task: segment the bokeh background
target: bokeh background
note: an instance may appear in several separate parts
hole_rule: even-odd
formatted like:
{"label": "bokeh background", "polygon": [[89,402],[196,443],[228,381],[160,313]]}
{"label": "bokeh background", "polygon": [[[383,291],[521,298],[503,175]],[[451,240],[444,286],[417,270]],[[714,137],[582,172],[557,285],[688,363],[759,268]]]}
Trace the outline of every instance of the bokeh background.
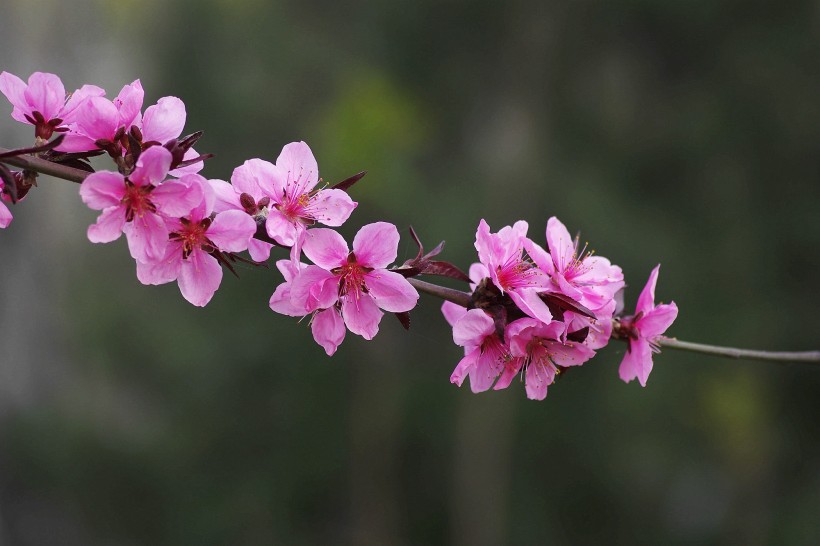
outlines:
{"label": "bokeh background", "polygon": [[[423,297],[408,334],[388,316],[373,343],[350,335],[332,360],[313,342],[307,325],[270,312],[266,302],[279,280],[276,270],[241,268],[241,280],[229,276],[205,310],[187,305],[174,285],[141,287],[124,243],[92,246],[84,237],[96,214],[83,206],[72,183],[43,177],[0,239],[0,545],[364,544],[820,544],[820,368],[727,360],[668,351],[659,357],[646,390],[616,377],[623,348],[615,345],[556,385],[542,404],[526,400],[521,385],[477,396],[447,381],[460,355],[433,298]],[[138,76],[146,89],[146,106],[164,95],[179,95],[188,106],[188,130],[206,130],[199,150],[217,153],[204,174],[223,179],[248,157],[275,159],[285,142],[308,141],[328,182],[367,168],[370,174],[351,191],[361,205],[341,231],[348,237],[376,218],[415,228],[429,246],[446,239],[445,257],[465,268],[475,259],[472,241],[480,217],[496,228],[524,218],[537,239],[553,214],[626,271],[630,309],[651,268],[660,261],[659,300],[675,300],[682,311],[670,333],[686,340],[767,349],[818,349],[820,251],[820,6],[811,1],[621,0],[571,2],[415,0],[327,2],[246,0],[118,1],[1,0],[0,68],[24,77],[37,70],[59,73],[70,89],[91,81],[107,88],[110,96]],[[30,143],[31,129],[12,122],[6,103],[0,106],[0,144],[10,148]],[[403,237],[400,259],[416,252],[408,237]]]}

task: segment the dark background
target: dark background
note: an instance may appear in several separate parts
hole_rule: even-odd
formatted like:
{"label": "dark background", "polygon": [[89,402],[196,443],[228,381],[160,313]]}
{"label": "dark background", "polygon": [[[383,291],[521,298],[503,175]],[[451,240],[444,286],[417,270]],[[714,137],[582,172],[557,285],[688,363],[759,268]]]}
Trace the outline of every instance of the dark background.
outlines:
{"label": "dark background", "polygon": [[[205,310],[187,305],[174,285],[141,287],[124,243],[91,246],[84,234],[97,214],[83,207],[73,184],[43,177],[0,239],[0,543],[13,545],[350,544],[817,544],[820,540],[820,371],[811,366],[731,361],[670,351],[658,356],[647,389],[617,379],[623,347],[615,344],[555,386],[541,404],[526,400],[521,385],[477,396],[447,381],[461,354],[433,298],[423,297],[408,334],[389,316],[372,343],[350,334],[332,360],[312,340],[307,324],[272,313],[266,304],[280,277],[275,270],[242,268],[240,281],[228,276]],[[345,2],[235,0],[80,2],[4,0],[0,22],[0,67],[24,78],[37,69],[61,74],[68,88],[98,82],[114,97],[122,85],[141,77],[148,105],[167,94],[186,101],[189,130],[205,129],[200,151],[217,153],[203,174],[226,180],[235,166],[254,156],[273,161],[287,141],[307,140],[330,183],[366,168],[370,174],[351,191],[360,206],[341,231],[348,238],[367,221],[390,220],[403,231],[400,260],[415,253],[405,228],[412,224],[429,247],[446,238],[445,257],[465,268],[474,260],[473,237],[480,217],[496,228],[523,218],[541,243],[547,218],[554,214],[625,270],[630,310],[652,267],[661,262],[658,300],[677,302],[681,312],[669,334],[693,341],[775,350],[818,349],[820,73],[817,2],[623,0],[562,2],[402,0]],[[4,102],[0,132],[5,148],[29,144],[31,129],[14,123]]]}

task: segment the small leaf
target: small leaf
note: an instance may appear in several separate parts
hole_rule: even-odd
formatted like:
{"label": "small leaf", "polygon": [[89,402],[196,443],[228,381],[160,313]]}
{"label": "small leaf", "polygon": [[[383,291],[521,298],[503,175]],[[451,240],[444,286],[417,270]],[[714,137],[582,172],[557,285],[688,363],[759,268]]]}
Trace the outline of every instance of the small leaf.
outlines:
{"label": "small leaf", "polygon": [[404,311],[406,312],[399,312],[394,314],[405,329],[405,330],[409,330],[411,325],[410,316],[410,312]]}
{"label": "small leaf", "polygon": [[367,174],[367,171],[362,171],[350,177],[349,177],[338,183],[332,186],[331,185],[331,189],[338,189],[346,191]]}

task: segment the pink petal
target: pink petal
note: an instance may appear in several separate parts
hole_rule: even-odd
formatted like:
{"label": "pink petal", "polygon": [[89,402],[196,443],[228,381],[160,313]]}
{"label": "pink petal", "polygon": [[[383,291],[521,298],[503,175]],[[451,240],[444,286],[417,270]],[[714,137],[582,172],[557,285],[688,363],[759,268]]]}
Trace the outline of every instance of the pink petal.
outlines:
{"label": "pink petal", "polygon": [[137,275],[138,279],[142,284],[151,285],[158,285],[167,283],[177,279],[182,265],[182,245],[178,242],[169,242],[161,259],[155,261],[145,262],[137,262]]}
{"label": "pink petal", "polygon": [[80,195],[83,202],[90,208],[97,210],[102,210],[114,206],[119,206],[125,194],[125,179],[121,174],[108,171],[100,171],[91,174],[83,181],[80,187]]}
{"label": "pink petal", "polygon": [[140,186],[149,185],[159,186],[165,179],[168,173],[172,160],[172,155],[167,149],[161,146],[152,146],[141,153],[134,170],[129,177],[129,180]]}
{"label": "pink petal", "polygon": [[449,324],[452,328],[467,312],[467,309],[461,306],[446,300],[441,306],[442,313]]}
{"label": "pink petal", "polygon": [[249,253],[252,260],[258,263],[266,262],[270,257],[271,250],[274,245],[271,244],[252,237],[249,241],[248,248]]}
{"label": "pink petal", "polygon": [[468,347],[481,345],[485,337],[494,334],[495,330],[494,320],[487,313],[480,309],[471,309],[453,326],[453,338],[455,343],[460,346]]}
{"label": "pink petal", "polygon": [[151,200],[160,212],[166,216],[179,218],[187,215],[198,205],[203,201],[203,188],[201,184],[193,183],[189,180],[169,180],[158,187],[151,192]]}
{"label": "pink petal", "polygon": [[450,382],[460,387],[462,385],[465,378],[475,366],[481,349],[477,347],[462,358],[457,365],[450,377]]}
{"label": "pink petal", "polygon": [[636,313],[643,313],[645,314],[654,308],[655,290],[659,272],[660,264],[658,264],[651,272],[648,280],[639,297],[636,309]]}
{"label": "pink petal", "polygon": [[478,393],[486,391],[490,389],[495,381],[502,372],[504,368],[504,363],[503,356],[495,350],[485,350],[479,354],[475,365],[470,372],[470,385],[473,393]]}
{"label": "pink petal", "polygon": [[659,305],[645,314],[637,321],[636,325],[642,337],[650,339],[661,335],[669,328],[676,318],[678,313],[678,309],[675,303],[671,302],[670,304],[663,304]]}
{"label": "pink petal", "polygon": [[523,358],[512,358],[505,363],[503,372],[500,375],[493,388],[495,390],[501,390],[507,388],[518,374],[523,364]]}
{"label": "pink petal", "polygon": [[395,225],[385,222],[378,222],[364,225],[355,235],[352,246],[358,264],[375,269],[384,269],[395,261],[400,237]]}
{"label": "pink petal", "polygon": [[168,232],[165,223],[160,215],[148,212],[135,216],[133,220],[122,227],[126,236],[130,253],[135,260],[142,262],[160,259],[165,253],[168,242]]}
{"label": "pink petal", "polygon": [[269,301],[269,305],[272,311],[285,315],[296,317],[301,317],[307,314],[304,310],[304,306],[295,305],[292,301],[291,294],[291,285],[288,281],[277,286]]}
{"label": "pink petal", "polygon": [[209,239],[216,244],[220,250],[231,252],[239,252],[247,249],[249,240],[256,232],[256,223],[249,215],[241,211],[227,211],[216,215],[206,234]]}
{"label": "pink petal", "polygon": [[95,140],[84,135],[68,132],[60,145],[55,148],[55,150],[63,152],[79,152],[95,150],[97,147]]}
{"label": "pink petal", "polygon": [[269,236],[278,243],[284,246],[291,246],[295,245],[300,234],[300,228],[305,229],[300,224],[296,224],[292,219],[283,214],[277,209],[271,208],[268,213],[266,224],[266,230]]}
{"label": "pink petal", "polygon": [[185,105],[179,98],[170,96],[159,99],[156,105],[148,107],[143,115],[142,124],[143,141],[155,141],[163,144],[170,140],[179,137],[184,127],[186,119]]}
{"label": "pink petal", "polygon": [[220,285],[223,274],[222,269],[215,258],[199,249],[195,249],[188,258],[183,260],[178,279],[179,288],[184,298],[195,306],[203,307],[209,302]]}
{"label": "pink petal", "polygon": [[316,314],[311,323],[311,330],[315,340],[319,344],[324,348],[328,356],[332,356],[343,341],[346,333],[345,324],[339,312],[334,308],[330,308]]}
{"label": "pink petal", "polygon": [[405,312],[414,308],[418,301],[419,295],[415,288],[400,274],[381,269],[377,269],[364,275],[365,284],[370,294],[380,308],[390,312]]}
{"label": "pink petal", "polygon": [[0,228],[4,229],[8,227],[12,221],[13,217],[10,211],[6,205],[0,200]]}
{"label": "pink petal", "polygon": [[318,191],[311,201],[310,208],[310,215],[318,222],[325,225],[335,227],[341,226],[350,216],[357,205],[346,192],[338,189],[327,189]]}
{"label": "pink petal", "polygon": [[237,193],[246,193],[252,196],[257,202],[264,194],[273,199],[277,203],[281,203],[283,188],[275,189],[274,182],[280,175],[279,169],[271,163],[257,158],[253,158],[244,162],[241,166],[235,168],[231,177],[231,182]]}
{"label": "pink petal", "polygon": [[276,261],[276,267],[287,282],[291,282],[301,271],[308,267],[307,265],[299,262],[295,262],[291,260],[282,259]]}
{"label": "pink petal", "polygon": [[554,382],[555,370],[551,365],[545,365],[541,360],[533,362],[529,365],[525,374],[525,390],[529,399],[538,400],[542,400],[546,398],[548,386]]}
{"label": "pink petal", "polygon": [[476,237],[474,245],[478,253],[479,259],[482,264],[487,265],[495,262],[496,251],[494,247],[494,241],[491,235],[489,226],[485,220],[481,219],[476,232]]}
{"label": "pink petal", "polygon": [[378,332],[378,327],[383,314],[378,307],[372,298],[364,294],[349,294],[342,297],[342,313],[345,323],[350,331],[355,334],[360,335],[368,340],[372,339]]}
{"label": "pink petal", "polygon": [[60,117],[63,119],[62,125],[67,125],[74,122],[78,109],[84,102],[88,98],[94,96],[101,97],[105,95],[105,91],[101,88],[97,86],[87,84],[76,90],[66,102]]}
{"label": "pink petal", "polygon": [[581,365],[590,359],[595,355],[595,351],[583,344],[571,342],[565,344],[558,342],[547,343],[550,351],[550,358],[556,365],[565,367]]}
{"label": "pink petal", "polygon": [[119,206],[114,206],[104,210],[97,219],[96,223],[90,226],[87,231],[87,235],[90,242],[95,243],[106,243],[114,241],[120,237],[125,221],[124,208]]}
{"label": "pink petal", "polygon": [[102,139],[112,140],[119,126],[119,115],[116,106],[110,101],[102,97],[96,96],[92,96],[82,103],[75,112],[75,117],[79,132],[94,141]]}
{"label": "pink petal", "polygon": [[638,378],[641,386],[645,387],[649,375],[653,367],[652,354],[648,342],[642,339],[634,339],[629,341],[629,348],[622,361],[619,368],[619,375],[622,380],[628,383],[633,379]]}
{"label": "pink petal", "polygon": [[550,276],[555,275],[555,269],[552,258],[543,248],[529,239],[525,239],[524,243],[524,247],[530,257],[537,267],[541,269],[546,274]]}
{"label": "pink petal", "polygon": [[187,174],[178,180],[185,185],[199,185],[202,190],[203,197],[200,203],[191,210],[189,217],[191,221],[200,221],[212,214],[216,200],[216,195],[212,185],[203,177],[197,174]]}
{"label": "pink petal", "polygon": [[27,85],[24,81],[15,75],[4,71],[0,75],[0,90],[7,98],[14,108],[12,116],[15,120],[25,123],[30,123],[25,119],[24,114],[31,115],[32,111],[24,96]]}
{"label": "pink petal", "polygon": [[286,177],[285,188],[288,194],[294,194],[299,195],[312,189],[318,182],[318,165],[308,145],[304,142],[295,142],[285,145],[276,161],[276,165]]}
{"label": "pink petal", "polygon": [[339,267],[347,263],[347,259],[349,252],[347,245],[342,236],[334,230],[322,228],[315,228],[307,231],[302,249],[306,257],[320,267],[329,270]]}
{"label": "pink petal", "polygon": [[39,111],[43,116],[46,121],[56,118],[58,113],[61,111],[65,103],[66,96],[65,89],[62,82],[58,76],[49,73],[35,72],[29,77],[28,86],[24,93],[25,100],[31,107],[33,111]]}
{"label": "pink petal", "polygon": [[555,217],[551,217],[547,222],[546,237],[549,251],[558,272],[563,272],[571,262],[575,254],[575,244],[566,227]]}
{"label": "pink petal", "polygon": [[124,86],[113,102],[118,112],[117,120],[117,127],[123,126],[127,129],[132,125],[139,121],[138,119],[142,106],[144,98],[144,92],[140,80],[136,80],[130,84]]}
{"label": "pink petal", "polygon": [[521,309],[524,313],[545,323],[552,321],[552,315],[547,305],[539,296],[535,289],[526,288],[508,292],[510,297],[519,309]]}
{"label": "pink petal", "polygon": [[293,279],[291,290],[291,298],[294,305],[299,306],[307,313],[319,309],[327,308],[335,304],[339,297],[339,277],[317,266],[308,266]]}
{"label": "pink petal", "polygon": [[216,179],[207,179],[214,191],[215,199],[214,211],[217,213],[229,210],[244,210],[239,199],[239,195],[232,184],[222,180]]}

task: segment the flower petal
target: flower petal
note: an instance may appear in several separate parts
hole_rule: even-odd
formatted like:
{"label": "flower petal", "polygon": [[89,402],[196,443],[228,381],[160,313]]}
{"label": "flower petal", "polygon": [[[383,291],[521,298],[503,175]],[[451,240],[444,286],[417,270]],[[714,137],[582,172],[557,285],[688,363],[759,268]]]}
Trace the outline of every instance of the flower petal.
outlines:
{"label": "flower petal", "polygon": [[339,297],[339,277],[318,266],[308,266],[292,280],[291,297],[293,305],[303,308],[305,314],[318,309],[325,309],[335,304]]}
{"label": "flower petal", "polygon": [[552,321],[552,315],[547,305],[539,296],[535,289],[527,288],[507,292],[518,308],[526,314],[545,323]]}
{"label": "flower petal", "polygon": [[231,182],[238,193],[246,193],[258,200],[265,194],[277,203],[281,203],[283,187],[276,187],[275,182],[280,176],[280,171],[276,166],[269,162],[258,158],[253,158],[245,162],[234,170],[231,177]]}
{"label": "flower petal", "polygon": [[114,206],[104,210],[97,219],[96,223],[88,227],[87,234],[89,241],[93,243],[106,243],[111,242],[117,239],[121,236],[123,227],[125,223],[124,207]]}
{"label": "flower petal", "polygon": [[418,301],[419,295],[415,288],[400,274],[381,269],[377,269],[368,273],[364,277],[366,286],[370,294],[380,308],[390,312],[405,312],[414,308]]}
{"label": "flower petal", "polygon": [[25,118],[24,114],[31,115],[32,111],[25,97],[25,93],[27,85],[24,81],[17,76],[4,71],[0,75],[0,90],[7,98],[14,108],[12,116],[15,120],[25,123],[30,123]]}
{"label": "flower petal", "polygon": [[544,360],[538,360],[532,362],[527,368],[525,375],[525,390],[529,399],[538,400],[542,400],[546,397],[548,388],[554,381],[555,373],[555,369],[552,365],[544,364]]}
{"label": "flower petal", "polygon": [[649,278],[638,299],[636,310],[636,314],[641,313],[646,314],[654,308],[655,290],[659,273],[660,263],[651,272]]}
{"label": "flower petal", "polygon": [[357,205],[345,191],[337,189],[325,189],[317,192],[311,201],[309,211],[310,216],[320,223],[328,226],[337,227],[345,223]]}
{"label": "flower petal", "polygon": [[200,204],[204,197],[204,193],[202,185],[191,181],[182,179],[183,180],[170,180],[162,184],[151,192],[151,200],[160,212],[166,216],[178,218],[188,215],[196,206]]}
{"label": "flower petal", "polygon": [[460,387],[462,385],[465,378],[475,366],[481,349],[477,347],[475,349],[468,353],[460,360],[450,377],[450,382]]}
{"label": "flower petal", "polygon": [[178,138],[182,132],[186,119],[186,112],[184,102],[175,96],[160,98],[156,104],[147,108],[142,119],[143,142],[154,141],[163,144],[172,139]]}
{"label": "flower petal", "polygon": [[562,273],[573,260],[576,251],[575,244],[566,227],[555,217],[551,217],[548,221],[546,231],[546,236],[549,252],[556,267],[558,272]]}
{"label": "flower petal", "polygon": [[308,145],[304,142],[293,142],[284,146],[276,161],[276,165],[285,176],[285,189],[289,195],[300,195],[311,190],[318,182],[318,165]]}
{"label": "flower petal", "polygon": [[124,127],[128,130],[131,125],[135,124],[139,125],[139,117],[143,102],[144,96],[144,92],[139,78],[130,84],[124,86],[113,102],[117,110],[117,127]]}
{"label": "flower petal", "polygon": [[670,304],[662,304],[657,306],[648,312],[639,319],[636,324],[641,336],[651,340],[653,338],[661,335],[669,328],[676,318],[678,313],[678,309],[675,303],[671,302]]}
{"label": "flower petal", "polygon": [[142,262],[146,262],[159,259],[164,255],[168,241],[168,231],[162,217],[157,214],[145,212],[124,225],[123,230],[126,236],[130,253],[135,260]]}
{"label": "flower petal", "polygon": [[649,375],[653,367],[652,354],[648,342],[643,339],[633,339],[629,341],[629,347],[619,367],[619,376],[623,381],[628,383],[633,379],[638,378],[641,386],[645,387]]}
{"label": "flower petal", "polygon": [[372,298],[367,295],[361,294],[354,295],[349,293],[342,297],[342,313],[345,323],[350,331],[355,334],[360,335],[368,340],[372,339],[378,332],[378,327],[383,314]]}
{"label": "flower petal", "polygon": [[324,348],[328,356],[332,356],[336,351],[339,345],[343,342],[346,332],[345,324],[338,310],[334,307],[320,312],[316,314],[311,323],[311,330],[316,342]]}
{"label": "flower petal", "polygon": [[33,111],[37,111],[41,113],[46,121],[56,118],[58,114],[65,104],[66,96],[64,85],[59,77],[51,73],[35,72],[29,77],[27,88],[24,93],[26,101],[31,107]]}
{"label": "flower petal", "polygon": [[10,211],[6,205],[0,200],[0,228],[4,229],[8,227],[12,221],[13,217]]}
{"label": "flower petal", "polygon": [[375,269],[384,269],[395,261],[400,237],[395,225],[385,222],[378,222],[364,225],[354,237],[352,248],[358,264]]}
{"label": "flower petal", "polygon": [[121,201],[125,194],[125,179],[121,174],[109,171],[101,171],[90,174],[83,182],[80,187],[80,195],[83,202],[90,208],[97,210],[101,210],[120,205]]}
{"label": "flower petal", "polygon": [[273,245],[255,238],[251,237],[248,244],[248,250],[252,260],[258,263],[266,262],[270,257],[271,250]]}
{"label": "flower petal", "polygon": [[182,246],[180,242],[172,243],[169,242],[161,259],[148,262],[137,262],[137,278],[142,284],[149,285],[158,285],[170,282],[178,278],[183,259],[182,256]]}
{"label": "flower petal", "polygon": [[442,313],[452,328],[458,320],[462,318],[467,313],[467,309],[449,301],[444,301],[441,308]]}
{"label": "flower petal", "polygon": [[181,293],[185,299],[195,306],[203,307],[209,302],[220,285],[223,274],[222,269],[215,258],[199,249],[195,249],[187,259],[183,259],[179,273],[178,282]]}
{"label": "flower petal", "polygon": [[307,230],[302,248],[305,256],[319,266],[327,270],[331,270],[347,263],[347,259],[349,252],[347,245],[342,236],[334,230],[321,228]]}
{"label": "flower petal", "polygon": [[208,229],[206,235],[211,241],[215,243],[220,250],[231,252],[239,252],[247,249],[249,240],[256,232],[256,222],[245,212],[233,210],[235,211],[226,211],[217,215]]}
{"label": "flower petal", "polygon": [[152,146],[141,153],[134,170],[129,177],[129,180],[141,186],[148,185],[158,186],[166,179],[172,160],[172,154],[165,148],[161,146]]}
{"label": "flower petal", "polygon": [[101,97],[105,95],[104,89],[94,85],[86,84],[72,94],[65,104],[60,115],[63,121],[62,125],[67,125],[74,122],[78,108],[82,105],[87,98],[94,96]]}
{"label": "flower petal", "polygon": [[119,115],[116,106],[110,101],[103,97],[97,96],[91,96],[79,106],[75,112],[76,125],[79,133],[94,141],[102,139],[113,140],[115,133],[119,126]]}
{"label": "flower petal", "polygon": [[266,221],[266,230],[269,236],[278,243],[284,246],[295,246],[300,235],[300,231],[304,231],[304,227],[294,221],[275,208],[270,208]]}
{"label": "flower petal", "polygon": [[481,345],[485,337],[494,334],[495,330],[494,320],[487,313],[480,309],[471,309],[453,326],[453,338],[455,343],[460,346],[469,347]]}

